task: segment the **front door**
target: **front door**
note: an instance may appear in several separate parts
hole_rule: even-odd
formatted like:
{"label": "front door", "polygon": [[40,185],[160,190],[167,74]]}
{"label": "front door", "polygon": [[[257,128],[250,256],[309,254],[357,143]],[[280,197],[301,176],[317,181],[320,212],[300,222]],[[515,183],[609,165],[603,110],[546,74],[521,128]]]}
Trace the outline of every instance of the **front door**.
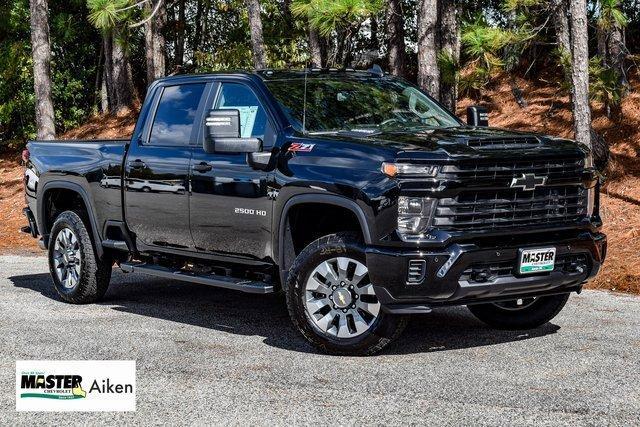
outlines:
{"label": "front door", "polygon": [[141,141],[131,143],[125,165],[125,200],[126,218],[129,228],[135,233],[137,242],[151,247],[195,250],[189,227],[189,197],[188,193],[190,165],[193,149],[191,143],[198,133],[198,126],[194,126],[197,117],[201,116],[206,83],[194,83],[162,87],[148,120],[152,122]]}
{"label": "front door", "polygon": [[[271,235],[272,201],[267,198],[267,172],[252,169],[247,163],[246,154],[207,153],[199,146],[194,148],[192,163],[192,172],[190,206],[192,235],[197,249],[206,253],[227,256],[247,256],[253,259],[268,261],[271,256]],[[261,138],[265,152],[271,149],[275,141],[274,127],[266,111],[253,90],[243,83],[229,82],[222,82],[211,105],[205,107],[209,109],[238,109],[240,113],[241,136]]]}

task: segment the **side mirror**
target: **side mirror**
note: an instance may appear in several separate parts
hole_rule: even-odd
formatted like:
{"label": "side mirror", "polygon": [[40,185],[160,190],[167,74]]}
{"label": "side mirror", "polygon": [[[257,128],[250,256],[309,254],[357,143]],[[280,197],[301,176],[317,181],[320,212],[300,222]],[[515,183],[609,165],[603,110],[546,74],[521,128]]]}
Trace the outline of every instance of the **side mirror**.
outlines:
{"label": "side mirror", "polygon": [[240,115],[239,110],[233,109],[220,109],[216,110],[209,110],[205,118],[205,126],[206,130],[203,148],[207,153],[253,153],[262,151],[262,141],[258,138],[241,138],[240,131]]}
{"label": "side mirror", "polygon": [[471,106],[467,108],[467,123],[469,126],[480,127],[489,127],[488,112],[487,108],[480,106]]}

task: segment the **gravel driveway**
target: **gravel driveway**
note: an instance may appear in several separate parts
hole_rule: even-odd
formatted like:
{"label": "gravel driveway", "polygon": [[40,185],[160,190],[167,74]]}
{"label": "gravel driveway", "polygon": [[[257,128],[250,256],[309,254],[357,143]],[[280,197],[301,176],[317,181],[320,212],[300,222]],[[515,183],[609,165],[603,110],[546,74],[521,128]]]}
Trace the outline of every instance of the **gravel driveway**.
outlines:
{"label": "gravel driveway", "polygon": [[[366,358],[334,357],[318,354],[292,329],[281,297],[249,295],[115,271],[104,303],[79,307],[61,302],[55,296],[44,257],[0,256],[0,425],[33,424],[60,424],[68,419],[74,424],[110,423],[187,425],[224,424],[303,424],[570,425],[640,425],[640,298],[592,291],[572,296],[565,310],[551,323],[539,329],[523,333],[492,330],[474,319],[464,308],[449,309],[414,317],[404,336],[378,356]],[[15,361],[21,359],[137,359],[137,412],[65,414],[15,413],[14,385]]]}

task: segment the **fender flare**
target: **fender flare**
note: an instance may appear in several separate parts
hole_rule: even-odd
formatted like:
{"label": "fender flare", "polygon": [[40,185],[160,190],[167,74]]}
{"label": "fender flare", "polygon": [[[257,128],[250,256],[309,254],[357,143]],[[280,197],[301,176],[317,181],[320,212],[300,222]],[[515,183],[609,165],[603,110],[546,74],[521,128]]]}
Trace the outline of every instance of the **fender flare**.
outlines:
{"label": "fender flare", "polygon": [[88,193],[84,187],[77,183],[73,182],[57,180],[53,180],[45,183],[41,190],[41,196],[37,198],[37,204],[38,218],[40,223],[38,226],[43,236],[46,247],[48,247],[48,240],[50,230],[45,227],[45,210],[44,197],[48,191],[56,189],[62,189],[74,191],[81,197],[86,207],[91,228],[94,240],[94,248],[99,258],[102,258],[104,252],[102,246],[102,240],[98,230],[96,217],[93,206],[90,202],[90,198]]}
{"label": "fender flare", "polygon": [[354,213],[360,225],[365,244],[371,244],[372,240],[367,218],[363,210],[355,201],[343,196],[328,194],[304,194],[294,196],[287,200],[280,214],[279,219],[277,246],[277,257],[280,274],[281,283],[284,283],[286,273],[284,244],[285,240],[286,225],[289,212],[291,208],[297,205],[309,203],[324,204],[333,205],[347,209]]}

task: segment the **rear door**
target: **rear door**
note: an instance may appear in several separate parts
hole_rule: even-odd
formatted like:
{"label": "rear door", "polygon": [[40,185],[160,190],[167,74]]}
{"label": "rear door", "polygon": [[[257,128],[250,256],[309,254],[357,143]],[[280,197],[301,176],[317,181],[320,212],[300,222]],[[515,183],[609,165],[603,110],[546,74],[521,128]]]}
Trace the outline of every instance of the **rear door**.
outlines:
{"label": "rear door", "polygon": [[[210,254],[226,256],[245,257],[267,261],[271,256],[271,234],[272,202],[267,196],[267,172],[256,170],[247,164],[247,154],[206,153],[200,145],[194,148],[190,203],[192,235],[197,249]],[[236,109],[240,111],[241,137],[256,137],[263,140],[263,151],[270,151],[275,143],[276,135],[273,121],[254,89],[245,82],[223,80],[213,93],[204,109]]]}
{"label": "rear door", "polygon": [[143,244],[149,247],[168,248],[187,250],[195,250],[189,227],[189,205],[188,196],[190,165],[193,143],[198,133],[198,128],[195,124],[202,115],[203,101],[208,88],[207,83],[187,83],[158,87],[146,128],[140,141],[132,141],[125,164],[125,200],[126,218],[129,228],[135,233],[139,247],[144,250]]}

